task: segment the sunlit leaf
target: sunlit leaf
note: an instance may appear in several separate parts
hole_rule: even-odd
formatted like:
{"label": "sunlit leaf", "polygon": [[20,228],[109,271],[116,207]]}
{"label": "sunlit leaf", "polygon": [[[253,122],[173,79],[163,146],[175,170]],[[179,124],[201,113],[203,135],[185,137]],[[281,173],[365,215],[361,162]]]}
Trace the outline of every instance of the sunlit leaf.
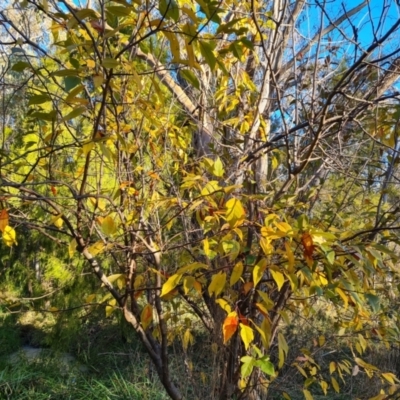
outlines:
{"label": "sunlit leaf", "polygon": [[241,277],[243,273],[244,267],[242,262],[238,262],[234,267],[230,278],[230,286],[232,286],[237,282],[238,282]]}
{"label": "sunlit leaf", "polygon": [[219,273],[212,276],[211,282],[208,288],[209,295],[212,296],[213,294],[217,296],[224,290],[226,282],[226,273],[222,272],[219,272]]}
{"label": "sunlit leaf", "polygon": [[225,320],[224,319],[223,328],[223,333],[224,343],[227,343],[232,336],[233,336],[237,329],[239,324],[238,317],[236,311],[229,313]]}
{"label": "sunlit leaf", "polygon": [[103,241],[98,241],[92,245],[88,248],[89,253],[93,256],[97,256],[96,255],[101,253],[105,248],[106,247]]}
{"label": "sunlit leaf", "polygon": [[253,273],[253,280],[254,286],[257,286],[258,282],[259,283],[263,276],[265,270],[267,266],[267,259],[263,258],[254,266]]}
{"label": "sunlit leaf", "polygon": [[2,237],[5,244],[10,247],[17,244],[16,238],[16,234],[15,230],[11,227],[10,226],[6,226],[3,231],[3,235]]}
{"label": "sunlit leaf", "polygon": [[244,220],[245,216],[245,212],[243,207],[239,199],[233,198],[229,200],[228,200],[226,204],[226,219],[232,228],[233,227],[240,225]]}
{"label": "sunlit leaf", "polygon": [[69,256],[72,258],[76,250],[77,246],[77,244],[76,239],[72,239],[69,244],[68,253],[69,251]]}
{"label": "sunlit leaf", "polygon": [[216,303],[219,304],[221,308],[229,314],[231,313],[231,307],[229,303],[225,300],[221,298],[217,299],[216,298]]}
{"label": "sunlit leaf", "polygon": [[102,231],[108,236],[110,236],[117,232],[117,226],[114,220],[111,216],[108,216],[103,219],[101,226]]}
{"label": "sunlit leaf", "polygon": [[254,332],[252,328],[241,323],[240,324],[240,335],[243,342],[245,346],[246,350],[248,349],[250,344],[254,339]]}
{"label": "sunlit leaf", "polygon": [[256,365],[256,361],[253,357],[247,356],[245,356],[241,358],[242,363],[243,363],[241,367],[241,375],[244,379],[245,378],[251,375],[252,372],[255,365]]}
{"label": "sunlit leaf", "polygon": [[60,215],[53,216],[51,219],[52,224],[58,228],[60,228],[62,227],[64,222],[62,218],[62,217],[61,213]]}
{"label": "sunlit leaf", "polygon": [[161,292],[161,297],[162,297],[168,294],[175,289],[175,288],[179,283],[181,279],[182,275],[180,274],[175,274],[170,277],[169,277],[167,281],[163,284]]}
{"label": "sunlit leaf", "polygon": [[218,156],[214,163],[213,168],[213,174],[217,177],[223,177],[225,171],[221,160]]}
{"label": "sunlit leaf", "polygon": [[285,281],[285,276],[279,271],[272,269],[270,271],[273,278],[277,285],[279,291],[281,289]]}

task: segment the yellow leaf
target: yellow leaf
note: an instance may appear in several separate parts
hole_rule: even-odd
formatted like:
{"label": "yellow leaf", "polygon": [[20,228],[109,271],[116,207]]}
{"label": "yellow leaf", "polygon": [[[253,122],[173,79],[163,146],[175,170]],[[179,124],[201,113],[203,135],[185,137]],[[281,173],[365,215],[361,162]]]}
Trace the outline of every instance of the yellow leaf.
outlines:
{"label": "yellow leaf", "polygon": [[186,351],[189,345],[189,344],[193,344],[194,340],[194,338],[189,329],[187,329],[184,334],[183,339],[183,347],[185,351]]}
{"label": "yellow leaf", "polygon": [[332,361],[331,363],[330,361],[329,370],[329,371],[331,375],[334,371],[335,373],[336,367],[336,363]]}
{"label": "yellow leaf", "polygon": [[175,274],[170,277],[169,277],[167,281],[163,284],[161,292],[161,297],[162,297],[168,294],[175,289],[175,287],[179,284],[180,278],[181,280],[182,275],[178,274]]}
{"label": "yellow leaf", "polygon": [[213,295],[218,296],[224,289],[226,281],[226,273],[224,273],[220,272],[220,273],[213,275],[211,282],[208,288],[209,295],[211,296]]}
{"label": "yellow leaf", "polygon": [[337,381],[334,377],[331,377],[331,382],[334,389],[338,394],[340,392],[340,388],[339,385]]}
{"label": "yellow leaf", "polygon": [[105,235],[106,234],[108,236],[112,235],[117,231],[117,227],[115,223],[113,218],[110,216],[108,216],[104,218],[101,224],[101,228]]}
{"label": "yellow leaf", "polygon": [[213,174],[217,177],[223,177],[225,171],[224,170],[223,165],[220,158],[218,157],[215,161],[213,165]]}
{"label": "yellow leaf", "polygon": [[282,287],[284,283],[285,279],[284,275],[279,271],[276,271],[271,269],[271,272],[272,276],[278,287],[278,289],[279,291]]}
{"label": "yellow leaf", "polygon": [[286,253],[288,261],[288,271],[292,273],[295,265],[295,260],[294,255],[289,242],[286,241],[285,244]]}
{"label": "yellow leaf", "polygon": [[255,288],[262,278],[262,277],[267,266],[267,259],[263,258],[254,266],[253,273],[253,280],[254,286]]}
{"label": "yellow leaf", "polygon": [[147,328],[151,323],[153,319],[153,309],[151,305],[149,304],[147,304],[143,309],[141,313],[141,323],[144,330],[148,329]]}
{"label": "yellow leaf", "polygon": [[126,278],[125,274],[114,274],[107,277],[107,278],[110,283],[112,283],[116,282],[117,285],[119,289],[123,289],[125,287],[126,283]]}
{"label": "yellow leaf", "polygon": [[86,61],[86,65],[87,67],[92,69],[95,68],[96,65],[94,61],[90,59],[89,59],[87,60]]}
{"label": "yellow leaf", "polygon": [[210,257],[210,250],[208,238],[205,238],[203,241],[203,245],[204,253],[209,259]]}
{"label": "yellow leaf", "polygon": [[348,297],[344,292],[343,290],[338,287],[336,287],[335,290],[340,296],[344,302],[344,307],[345,311],[347,310],[348,306]]}
{"label": "yellow leaf", "polygon": [[61,228],[63,225],[63,221],[61,213],[60,215],[53,216],[51,219],[52,224],[56,226],[57,228]]}
{"label": "yellow leaf", "polygon": [[6,209],[2,209],[0,213],[0,231],[3,233],[7,225],[8,227],[9,221],[9,217],[8,213]]}
{"label": "yellow leaf", "polygon": [[238,262],[234,267],[230,278],[230,286],[232,286],[241,278],[243,271],[244,267],[242,262]]}
{"label": "yellow leaf", "polygon": [[183,287],[185,295],[189,293],[189,292],[193,287],[195,280],[195,278],[191,276],[185,276],[183,282]]}
{"label": "yellow leaf", "polygon": [[234,312],[229,313],[225,320],[224,319],[223,327],[223,331],[224,345],[231,338],[236,331],[238,326],[238,317],[236,311],[232,311]]}
{"label": "yellow leaf", "polygon": [[311,394],[307,389],[303,389],[303,393],[305,397],[306,400],[313,400],[313,396]]}
{"label": "yellow leaf", "polygon": [[82,149],[83,154],[86,156],[87,156],[87,155],[93,148],[95,144],[92,140],[91,142],[90,142],[83,144]]}
{"label": "yellow leaf", "polygon": [[286,341],[282,333],[279,333],[278,335],[278,339],[279,359],[279,368],[282,368],[287,354],[288,352],[288,346]]}
{"label": "yellow leaf", "polygon": [[243,342],[246,350],[248,349],[250,344],[254,339],[254,332],[252,328],[248,326],[241,323],[240,324],[240,335]]}
{"label": "yellow leaf", "polygon": [[116,306],[116,300],[114,299],[112,300],[111,300],[105,308],[106,316],[107,317],[109,317],[116,309],[115,304]]}
{"label": "yellow leaf", "polygon": [[268,294],[263,292],[259,290],[257,290],[257,292],[262,299],[266,306],[268,310],[271,310],[274,306],[274,302],[269,298]]}
{"label": "yellow leaf", "polygon": [[69,250],[68,248],[69,253],[69,256],[72,258],[75,252],[77,245],[77,243],[75,239],[72,239],[69,244]]}
{"label": "yellow leaf", "polygon": [[105,245],[102,241],[98,241],[88,248],[89,253],[93,256],[95,256],[103,251],[106,246]]}
{"label": "yellow leaf", "polygon": [[324,345],[325,341],[325,336],[321,335],[318,339],[319,345],[321,347]]}
{"label": "yellow leaf", "polygon": [[91,294],[87,296],[85,300],[87,304],[88,303],[91,303],[96,299],[97,295],[95,294]]}
{"label": "yellow leaf", "polygon": [[329,384],[325,381],[321,381],[320,384],[321,387],[325,396],[327,395],[328,385]]}
{"label": "yellow leaf", "polygon": [[291,232],[292,230],[292,228],[288,223],[284,222],[274,222],[275,226],[277,227],[279,231],[284,232],[282,233],[287,234]]}
{"label": "yellow leaf", "polygon": [[265,331],[265,330],[260,327],[258,327],[253,321],[254,326],[260,335],[262,343],[265,348],[268,348],[269,346],[269,344],[266,332]]}
{"label": "yellow leaf", "polygon": [[357,364],[362,367],[366,369],[368,369],[377,371],[379,369],[371,364],[367,363],[361,359],[357,357],[354,358],[354,359]]}
{"label": "yellow leaf", "polygon": [[226,204],[226,214],[225,216],[227,221],[232,228],[238,226],[244,221],[245,217],[245,212],[243,207],[239,199],[233,198],[229,200],[228,200]]}
{"label": "yellow leaf", "polygon": [[261,237],[260,240],[260,245],[263,250],[265,254],[265,255],[269,255],[273,253],[274,248],[269,238]]}
{"label": "yellow leaf", "polygon": [[221,298],[217,299],[216,298],[216,303],[219,304],[221,308],[229,314],[231,313],[231,308],[228,302],[225,300]]}
{"label": "yellow leaf", "polygon": [[15,244],[17,244],[16,238],[16,234],[15,230],[11,227],[10,226],[6,226],[4,229],[3,234],[3,241],[7,246],[11,247]]}

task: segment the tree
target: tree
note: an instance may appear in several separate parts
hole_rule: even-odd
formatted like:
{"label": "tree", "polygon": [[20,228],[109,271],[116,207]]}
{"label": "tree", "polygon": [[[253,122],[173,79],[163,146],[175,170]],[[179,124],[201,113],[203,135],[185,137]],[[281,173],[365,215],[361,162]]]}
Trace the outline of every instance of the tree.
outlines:
{"label": "tree", "polygon": [[[307,317],[318,302],[332,305],[337,320],[333,331],[354,334],[353,363],[386,380],[394,389],[395,375],[378,370],[360,358],[376,336],[387,344],[398,335],[396,316],[379,294],[388,289],[386,278],[390,271],[392,283],[398,281],[397,252],[399,221],[397,128],[399,116],[397,87],[400,20],[390,20],[396,4],[378,10],[366,0],[352,8],[342,5],[337,16],[326,2],[283,1],[279,0],[249,3],[177,0],[150,2],[117,0],[78,7],[73,1],[29,0],[15,5],[17,12],[33,10],[51,24],[50,45],[40,46],[10,18],[7,10],[0,11],[1,24],[11,40],[4,43],[25,52],[12,64],[11,71],[29,76],[24,86],[28,104],[21,144],[12,146],[1,162],[2,211],[0,228],[5,246],[14,246],[23,228],[36,231],[62,245],[71,256],[79,252],[109,295],[85,293],[106,303],[106,316],[119,309],[142,341],[168,394],[174,399],[184,398],[169,369],[169,344],[180,337],[186,350],[191,344],[197,321],[209,336],[218,378],[210,396],[221,399],[261,397],[284,367],[289,348],[282,327],[297,314]],[[339,362],[330,369],[330,385],[310,353],[302,354],[307,369],[295,364],[306,378],[303,395],[312,399],[308,386],[318,382],[323,391],[340,390],[336,377],[350,369]],[[273,344],[278,346],[277,360],[269,358]],[[14,120],[3,122],[4,129],[14,130]],[[191,316],[185,319],[176,317],[181,312]]]}

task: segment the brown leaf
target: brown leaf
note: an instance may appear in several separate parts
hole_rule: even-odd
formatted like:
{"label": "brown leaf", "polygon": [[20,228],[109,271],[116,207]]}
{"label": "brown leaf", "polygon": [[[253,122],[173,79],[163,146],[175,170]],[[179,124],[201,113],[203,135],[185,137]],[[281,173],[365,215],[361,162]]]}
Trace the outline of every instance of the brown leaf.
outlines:
{"label": "brown leaf", "polygon": [[6,209],[2,209],[0,213],[0,231],[3,232],[4,232],[5,227],[8,226],[9,222],[9,217],[8,213]]}
{"label": "brown leaf", "polygon": [[304,248],[304,257],[308,260],[312,260],[313,253],[315,249],[315,248],[311,234],[306,232],[302,235],[301,240],[302,243]]}

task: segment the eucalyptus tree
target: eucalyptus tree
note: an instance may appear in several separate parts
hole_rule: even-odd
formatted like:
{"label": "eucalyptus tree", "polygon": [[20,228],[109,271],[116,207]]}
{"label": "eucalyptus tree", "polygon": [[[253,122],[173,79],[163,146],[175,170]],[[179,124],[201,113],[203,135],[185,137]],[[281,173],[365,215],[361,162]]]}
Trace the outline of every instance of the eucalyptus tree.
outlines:
{"label": "eucalyptus tree", "polygon": [[[396,311],[390,310],[391,319],[384,317],[388,306],[378,293],[387,290],[386,274],[390,271],[396,283],[398,276],[396,247],[399,227],[397,154],[399,21],[397,4],[364,1],[350,8],[338,2],[266,0],[245,2],[164,0],[151,2],[121,0],[82,4],[66,0],[27,0],[7,7],[34,10],[50,26],[51,40],[45,47],[35,41],[9,17],[9,10],[0,10],[0,22],[13,49],[29,48],[41,57],[36,64],[28,56],[12,64],[12,71],[33,76],[25,86],[29,106],[25,115],[26,133],[23,146],[12,147],[1,164],[3,207],[0,227],[5,245],[13,246],[22,227],[34,229],[67,249],[71,257],[79,253],[102,285],[96,293],[82,293],[82,298],[104,304],[107,316],[119,309],[142,341],[168,394],[174,399],[204,395],[205,386],[210,398],[265,398],[286,365],[289,349],[283,328],[296,315],[307,317],[318,307],[328,307],[336,320],[332,335],[348,333],[353,359],[333,362],[326,374],[306,349],[292,365],[306,378],[302,393],[311,400],[313,387],[318,384],[325,395],[329,390],[340,391],[338,380],[355,365],[389,384],[381,390],[395,393],[397,379],[393,373],[380,371],[361,358],[376,336],[387,344],[398,336]],[[208,334],[212,375],[192,368],[190,350],[198,326]],[[170,370],[170,343],[181,338],[191,390],[177,384]],[[269,358],[273,345],[278,347],[276,360]],[[324,346],[329,337],[319,336],[317,346]],[[276,386],[283,397],[290,398],[283,388]]]}

